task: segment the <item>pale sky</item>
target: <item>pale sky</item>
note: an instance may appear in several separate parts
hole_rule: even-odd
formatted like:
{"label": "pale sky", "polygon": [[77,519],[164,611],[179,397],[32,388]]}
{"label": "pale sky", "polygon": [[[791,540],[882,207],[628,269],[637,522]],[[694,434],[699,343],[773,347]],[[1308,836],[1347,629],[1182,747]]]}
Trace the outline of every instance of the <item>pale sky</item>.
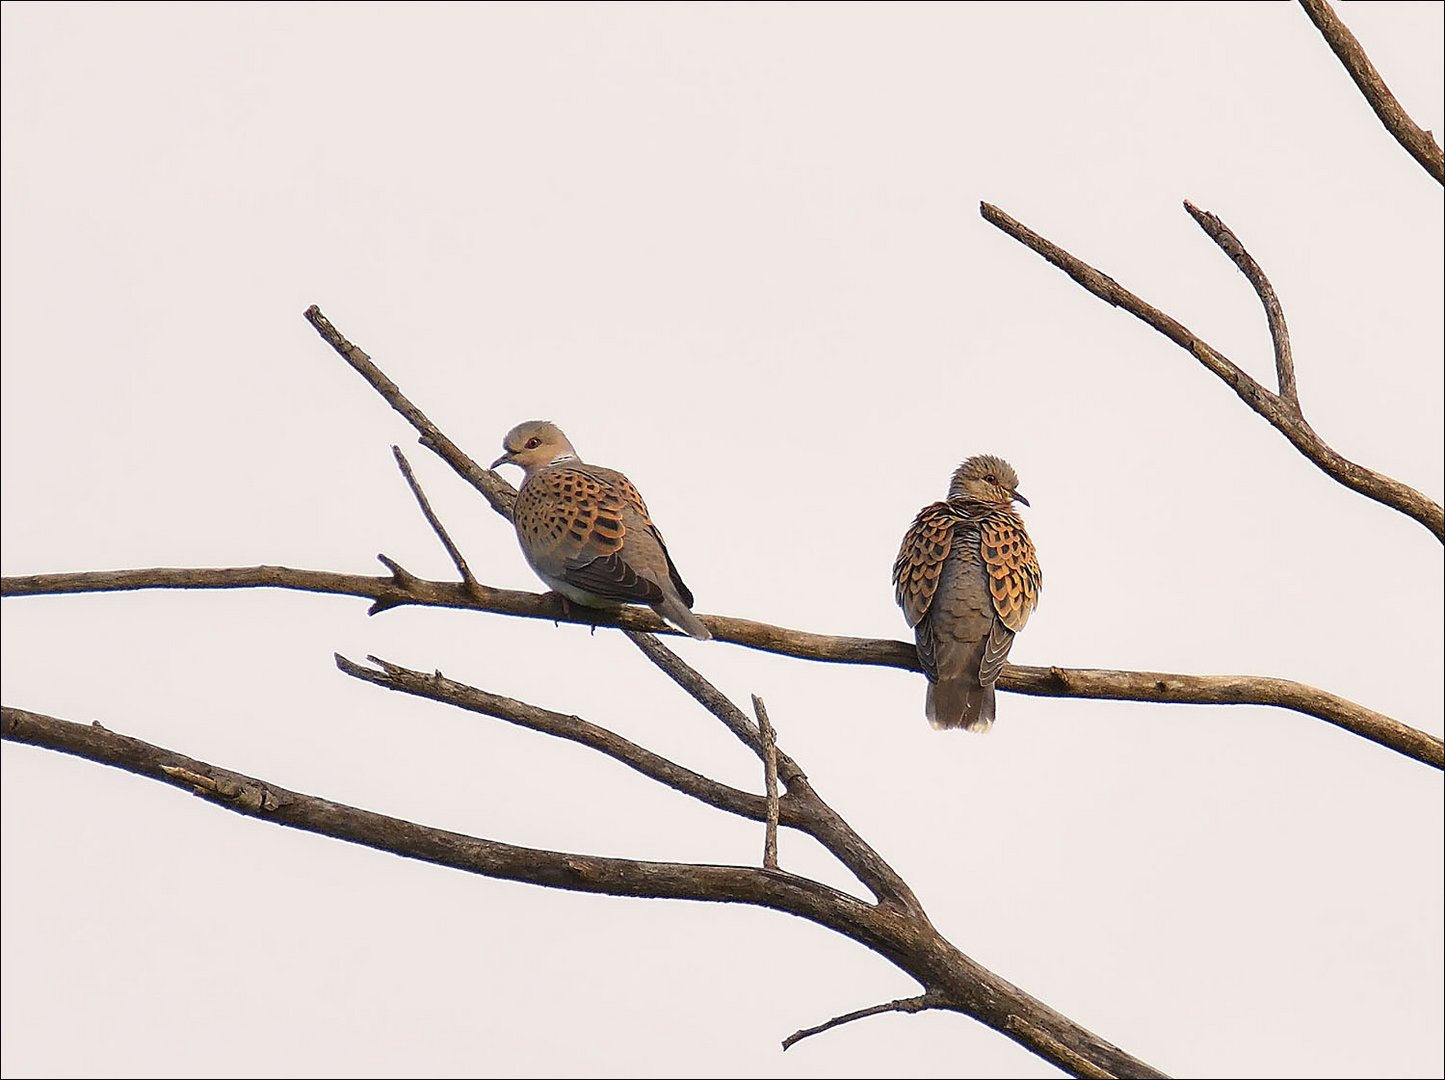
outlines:
{"label": "pale sky", "polygon": [[[380,551],[429,578],[454,574],[390,460],[399,442],[482,582],[540,591],[505,522],[436,459],[300,317],[314,301],[477,460],[520,419],[555,419],[588,460],[625,470],[643,491],[701,610],[825,632],[903,638],[888,576],[903,529],[968,454],[996,452],[1018,467],[1046,587],[1012,658],[1023,664],[1281,675],[1441,733],[1442,548],[1420,525],[1330,482],[1191,357],[980,220],[979,200],[996,204],[1159,305],[1272,386],[1268,333],[1249,285],[1181,209],[1185,197],[1224,218],[1271,276],[1290,320],[1305,416],[1341,452],[1440,498],[1442,487],[1442,189],[1388,136],[1300,8],[1288,3],[753,5],[5,4],[3,30],[3,573],[267,563],[375,574]],[[6,743],[3,752],[3,1071],[6,1076],[1053,1076],[1054,1068],[958,1014],[873,1017],[779,1051],[795,1029],[916,991],[915,983],[862,947],[798,920],[748,908],[584,896],[489,880],[238,817],[172,788],[56,753]],[[815,786],[908,880],[949,940],[994,971],[1158,1068],[1178,1076],[1438,1076],[1442,1075],[1442,774],[1321,722],[1288,711],[1001,697],[988,736],[929,730],[919,674],[815,664],[684,639],[674,646],[739,703],[756,691]],[[4,703],[108,728],[293,789],[471,835],[562,851],[755,865],[762,829],[706,808],[579,747],[346,679],[331,657],[373,654],[598,722],[706,774],[759,791],[757,761],[614,632],[426,608],[366,617],[363,600],[255,590],[5,599]],[[1442,132],[1442,4],[1341,2],[1337,7],[1415,120]],[[845,886],[849,879],[794,833],[781,837],[782,866]]]}

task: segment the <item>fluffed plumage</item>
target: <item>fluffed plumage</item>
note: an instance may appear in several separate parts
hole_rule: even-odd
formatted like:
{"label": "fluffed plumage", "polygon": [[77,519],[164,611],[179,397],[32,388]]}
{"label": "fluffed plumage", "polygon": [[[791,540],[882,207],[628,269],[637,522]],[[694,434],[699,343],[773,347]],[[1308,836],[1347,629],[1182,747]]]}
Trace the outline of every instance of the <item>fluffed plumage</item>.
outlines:
{"label": "fluffed plumage", "polygon": [[525,471],[512,516],[522,552],[537,575],[553,590],[583,606],[605,608],[630,603],[648,604],[657,614],[699,641],[711,639],[709,630],[690,609],[695,599],[678,572],[638,490],[621,472],[583,462],[561,429],[549,421],[528,421],[514,427],[503,440],[504,453],[490,467],[514,463]]}
{"label": "fluffed plumage", "polygon": [[895,596],[915,637],[920,664],[929,682],[925,706],[926,717],[935,728],[962,728],[980,732],[988,730],[995,717],[995,684],[1017,633],[1023,629],[1036,605],[1043,579],[1035,550],[1013,502],[1029,503],[1017,490],[1018,478],[1010,464],[990,454],[968,458],[953,474],[947,500],[923,507],[906,533],[892,571]]}

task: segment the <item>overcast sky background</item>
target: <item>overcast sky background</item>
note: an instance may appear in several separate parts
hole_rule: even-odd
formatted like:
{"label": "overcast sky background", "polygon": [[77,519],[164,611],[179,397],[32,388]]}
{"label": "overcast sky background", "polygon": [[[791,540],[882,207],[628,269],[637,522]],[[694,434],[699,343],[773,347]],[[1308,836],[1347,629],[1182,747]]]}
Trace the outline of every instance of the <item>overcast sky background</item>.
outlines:
{"label": "overcast sky background", "polygon": [[[1299,6],[1285,3],[541,6],[4,4],[3,572],[285,564],[374,574],[378,551],[431,578],[453,575],[389,456],[414,435],[300,318],[314,301],[471,455],[488,462],[514,422],[554,418],[589,460],[626,470],[644,493],[702,610],[830,633],[904,637],[888,576],[902,531],[966,455],[994,451],[1018,467],[1046,580],[1040,608],[1013,651],[1018,663],[1283,675],[1441,733],[1442,548],[1420,525],[1333,484],[1181,349],[1097,300],[977,216],[990,200],[1164,308],[1272,385],[1268,332],[1249,285],[1181,209],[1186,197],[1229,222],[1273,279],[1290,319],[1306,416],[1343,453],[1439,498],[1442,490],[1442,190],[1383,130]],[[1054,1070],[996,1033],[954,1014],[873,1017],[779,1052],[793,1030],[917,989],[878,956],[806,923],[755,909],[581,896],[479,878],[240,818],[171,788],[44,750],[3,747],[3,1070],[6,1076],[368,1075],[1051,1076]],[[942,932],[980,962],[1158,1068],[1180,1076],[1437,1076],[1442,1074],[1442,784],[1439,772],[1299,714],[1255,708],[1189,708],[1003,696],[989,736],[930,731],[918,674],[811,664],[685,639],[674,646],[739,702],[756,691],[817,788],[911,882]],[[580,748],[346,679],[331,656],[375,654],[604,724],[697,770],[758,790],[756,761],[615,633],[479,614],[404,609],[367,619],[362,600],[257,590],[8,599],[3,604],[4,702],[109,728],[294,789],[472,835],[552,849],[672,860],[757,863],[761,828],[711,811]],[[1442,131],[1442,4],[1345,2],[1338,8],[1414,118]],[[540,590],[505,523],[429,452],[410,455],[434,503],[485,583]],[[783,867],[848,882],[794,834],[783,834]]]}

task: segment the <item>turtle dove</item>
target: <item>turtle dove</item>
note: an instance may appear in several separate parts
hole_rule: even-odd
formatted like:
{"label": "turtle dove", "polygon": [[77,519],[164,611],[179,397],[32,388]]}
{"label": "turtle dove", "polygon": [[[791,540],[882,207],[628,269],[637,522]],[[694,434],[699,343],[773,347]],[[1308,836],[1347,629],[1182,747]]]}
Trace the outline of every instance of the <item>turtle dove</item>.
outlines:
{"label": "turtle dove", "polygon": [[537,575],[552,589],[582,606],[604,608],[630,603],[648,604],[663,618],[698,640],[710,640],[711,632],[690,609],[694,598],[679,574],[639,492],[621,472],[583,462],[562,430],[550,421],[531,420],[515,426],[503,439],[504,452],[490,468],[513,463],[525,472],[515,504],[514,524],[523,554]]}
{"label": "turtle dove", "polygon": [[905,535],[892,572],[896,599],[915,635],[918,658],[929,683],[924,711],[933,727],[987,731],[995,718],[995,686],[1016,634],[1023,629],[1037,603],[1043,580],[1035,549],[1012,503],[1030,504],[1017,490],[1018,478],[1010,464],[989,454],[966,459],[953,474],[947,499],[922,508]]}

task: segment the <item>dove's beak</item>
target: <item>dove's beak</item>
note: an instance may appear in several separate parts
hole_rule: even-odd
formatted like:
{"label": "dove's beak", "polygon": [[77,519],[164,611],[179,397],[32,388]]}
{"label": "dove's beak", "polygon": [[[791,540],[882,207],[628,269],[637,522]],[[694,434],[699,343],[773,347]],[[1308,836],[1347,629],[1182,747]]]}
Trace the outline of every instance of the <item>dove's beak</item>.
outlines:
{"label": "dove's beak", "polygon": [[489,465],[490,470],[495,470],[501,465],[511,463],[513,459],[511,453],[507,452],[502,455]]}
{"label": "dove's beak", "polygon": [[1031,506],[1029,500],[1016,490],[1013,493],[1013,498],[1018,502],[1025,506]]}

